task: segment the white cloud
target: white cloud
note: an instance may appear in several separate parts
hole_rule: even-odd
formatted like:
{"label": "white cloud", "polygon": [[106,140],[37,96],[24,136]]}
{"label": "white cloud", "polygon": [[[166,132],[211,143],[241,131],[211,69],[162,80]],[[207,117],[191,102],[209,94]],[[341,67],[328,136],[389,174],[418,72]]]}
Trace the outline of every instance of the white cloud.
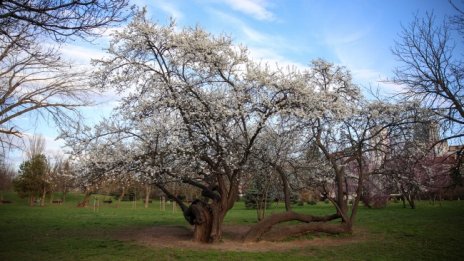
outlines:
{"label": "white cloud", "polygon": [[267,9],[268,3],[263,0],[221,0],[233,9],[251,16],[256,19],[260,20],[271,21],[275,19],[274,14]]}
{"label": "white cloud", "polygon": [[184,16],[184,14],[170,1],[163,0],[161,1],[156,1],[154,5],[152,5],[160,9],[166,13],[171,17],[178,21],[182,19]]}
{"label": "white cloud", "polygon": [[354,82],[366,87],[371,87],[379,90],[381,94],[389,96],[397,94],[405,91],[404,86],[390,82],[391,76],[381,70],[384,57],[380,55],[377,50],[371,50],[366,46],[354,44],[352,45],[341,45],[332,46],[332,49],[337,58],[337,63],[345,67],[352,72]]}
{"label": "white cloud", "polygon": [[258,45],[261,46],[266,46],[270,48],[274,49],[274,51],[279,50],[298,50],[294,45],[288,43],[286,39],[278,35],[274,34],[267,34],[259,31],[253,28],[246,23],[242,20],[232,15],[216,9],[208,9],[208,11],[215,19],[219,19],[225,23],[229,28],[227,28],[228,32],[232,34],[237,37],[240,42],[248,46]]}
{"label": "white cloud", "polygon": [[285,38],[278,35],[272,35],[261,32],[253,28],[243,21],[235,16],[216,9],[208,9],[209,13],[216,18],[224,22],[224,23],[231,28],[226,28],[236,37],[237,43],[244,44],[248,48],[250,55],[254,60],[266,63],[272,67],[292,67],[294,66],[300,69],[305,67],[303,64],[295,62],[285,57],[284,53],[288,51],[293,51],[297,52],[301,51],[297,45],[289,43]]}
{"label": "white cloud", "polygon": [[28,139],[32,138],[35,135],[40,135],[44,138],[45,142],[45,149],[44,154],[48,157],[54,157],[60,155],[64,155],[64,140],[56,140],[56,135],[52,136],[54,132],[49,130],[47,134],[33,133],[28,133],[30,132],[23,133],[23,136],[21,140],[18,140],[18,144],[22,150],[17,149],[12,151],[7,157],[8,161],[13,167],[16,171],[18,169],[20,164],[27,159],[27,153]]}
{"label": "white cloud", "polygon": [[64,146],[64,141],[60,139],[61,140],[57,140],[56,137],[48,136],[44,136],[46,144],[46,155],[59,155],[64,154],[63,148]]}
{"label": "white cloud", "polygon": [[109,91],[99,96],[98,99],[93,106],[80,109],[84,116],[84,123],[88,125],[92,125],[96,124],[101,121],[101,120],[110,116],[115,107],[119,105],[120,96],[112,91]]}
{"label": "white cloud", "polygon": [[86,47],[73,44],[65,44],[61,49],[62,54],[68,59],[72,61],[76,64],[82,65],[86,65],[90,64],[90,60],[92,59],[101,58],[105,56],[105,51],[97,49],[100,48],[95,46],[91,48],[90,47]]}
{"label": "white cloud", "polygon": [[117,32],[120,31],[121,31],[126,27],[123,25],[119,26],[116,26],[104,29],[104,30],[99,33],[102,37],[102,38],[107,40],[111,39],[112,35]]}
{"label": "white cloud", "polygon": [[353,76],[354,82],[361,84],[364,88],[371,88],[379,91],[383,95],[391,96],[405,91],[405,87],[401,85],[391,82],[386,75],[372,69],[367,69],[352,69],[351,71]]}
{"label": "white cloud", "polygon": [[388,79],[392,77],[381,71],[384,66],[385,60],[384,52],[378,49],[378,47],[372,45],[372,41],[369,37],[372,30],[372,26],[367,26],[350,30],[339,31],[335,30],[326,30],[324,40],[327,46],[335,56],[338,64],[344,66],[352,72],[354,82],[359,84],[365,88],[370,88],[378,90],[380,94],[390,96],[405,91],[404,86],[393,83]]}
{"label": "white cloud", "polygon": [[367,27],[365,28],[347,33],[339,32],[328,30],[327,31],[327,32],[331,32],[325,35],[325,40],[327,44],[336,46],[339,45],[354,44],[362,39],[368,35],[371,29],[371,28]]}
{"label": "white cloud", "polygon": [[270,38],[268,36],[248,26],[243,23],[239,22],[235,23],[240,25],[239,26],[239,27],[242,32],[246,37],[247,40],[250,40],[256,42],[265,42],[269,40],[268,38]]}
{"label": "white cloud", "polygon": [[289,67],[290,68],[294,67],[301,70],[302,69],[307,68],[307,66],[303,64],[290,60],[281,55],[277,54],[273,49],[269,48],[250,47],[249,49],[250,55],[254,60],[263,62],[267,64],[272,68],[274,68],[274,69],[278,67],[283,68]]}

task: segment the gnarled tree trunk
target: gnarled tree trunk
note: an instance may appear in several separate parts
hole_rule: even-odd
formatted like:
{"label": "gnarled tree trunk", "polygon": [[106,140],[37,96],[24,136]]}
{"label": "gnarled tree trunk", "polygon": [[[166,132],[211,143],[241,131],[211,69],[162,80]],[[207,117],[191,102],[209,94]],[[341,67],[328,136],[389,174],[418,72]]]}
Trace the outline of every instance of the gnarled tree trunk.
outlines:
{"label": "gnarled tree trunk", "polygon": [[199,200],[194,200],[191,204],[184,212],[184,217],[190,224],[194,226],[194,230],[193,237],[194,241],[204,243],[210,243],[219,242],[222,238],[222,226],[226,211],[223,211],[221,207],[216,203],[207,204],[203,201]]}
{"label": "gnarled tree trunk", "polygon": [[278,172],[282,183],[284,195],[284,199],[286,211],[291,211],[291,206],[290,191],[287,176],[286,176],[284,171],[283,170],[280,166],[277,166],[277,170]]}
{"label": "gnarled tree trunk", "polygon": [[351,232],[350,228],[345,224],[337,224],[322,222],[316,222],[314,223],[302,224],[298,224],[284,227],[274,230],[270,231],[264,235],[264,239],[272,241],[279,241],[284,240],[290,236],[297,236],[306,234],[312,232],[321,232],[331,234],[338,234]]}
{"label": "gnarled tree trunk", "polygon": [[[298,213],[291,211],[281,213],[272,215],[264,219],[252,227],[246,234],[243,239],[246,243],[247,242],[259,241],[265,233],[269,231],[274,225],[285,222],[292,221],[299,221],[307,223],[316,222],[325,222],[340,218],[340,214],[336,214],[325,216],[318,216],[306,215]],[[313,231],[317,228],[317,231],[332,233],[349,232],[349,229],[345,225],[333,226],[327,226],[325,227],[321,225],[317,226],[312,225],[308,227],[306,231],[299,229],[295,231],[291,230],[282,231],[282,236],[286,237],[294,235],[294,233],[299,234],[308,232]],[[342,229],[339,227],[343,227]]]}
{"label": "gnarled tree trunk", "polygon": [[194,225],[194,232],[193,237],[194,241],[198,242],[202,242],[206,243],[210,241],[210,237],[212,225],[212,220],[213,218],[212,213],[210,208],[207,204],[199,200],[197,200],[192,202],[192,203],[186,211],[184,211],[184,216],[191,225]]}
{"label": "gnarled tree trunk", "polygon": [[213,202],[210,206],[212,210],[212,214],[213,220],[211,229],[210,242],[214,243],[215,242],[220,242],[222,239],[222,227],[225,216],[227,212],[227,211],[226,207],[221,204],[221,202]]}
{"label": "gnarled tree trunk", "polygon": [[222,241],[222,227],[224,219],[228,211],[233,207],[238,195],[238,178],[239,170],[235,170],[230,182],[226,182],[222,176],[216,176],[218,183],[217,185],[212,185],[209,187],[190,179],[181,180],[184,182],[202,189],[202,195],[206,200],[194,200],[189,207],[178,197],[172,193],[161,183],[153,183],[159,188],[168,196],[168,198],[173,200],[181,207],[184,217],[190,224],[194,226],[194,240],[198,242],[207,243],[214,243]]}

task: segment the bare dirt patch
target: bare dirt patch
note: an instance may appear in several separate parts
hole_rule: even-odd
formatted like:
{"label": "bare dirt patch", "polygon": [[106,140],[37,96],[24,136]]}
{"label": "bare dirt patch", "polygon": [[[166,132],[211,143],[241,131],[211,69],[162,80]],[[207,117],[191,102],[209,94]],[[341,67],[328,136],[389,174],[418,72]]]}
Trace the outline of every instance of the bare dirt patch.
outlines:
{"label": "bare dirt patch", "polygon": [[211,250],[256,252],[279,251],[283,251],[314,246],[316,247],[341,245],[364,241],[368,239],[368,234],[362,230],[355,230],[353,234],[339,237],[329,236],[316,237],[311,239],[301,238],[288,241],[275,242],[266,240],[266,238],[259,242],[249,243],[243,243],[241,240],[242,236],[248,231],[249,226],[243,225],[225,225],[223,230],[224,236],[223,242],[216,244],[204,244],[191,241],[193,231],[190,227],[184,226],[154,226],[149,228],[120,230],[113,236],[117,239],[125,241],[133,241],[138,244],[156,247],[181,248],[200,250]]}

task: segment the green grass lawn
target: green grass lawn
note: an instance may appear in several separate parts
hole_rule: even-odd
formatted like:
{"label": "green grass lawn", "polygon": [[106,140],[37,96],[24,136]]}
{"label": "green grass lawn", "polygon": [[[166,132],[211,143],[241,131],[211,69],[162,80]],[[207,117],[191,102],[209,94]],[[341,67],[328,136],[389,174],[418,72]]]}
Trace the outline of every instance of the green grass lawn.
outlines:
{"label": "green grass lawn", "polygon": [[[355,231],[362,231],[365,239],[335,246],[311,246],[276,252],[231,252],[215,250],[197,250],[185,248],[179,249],[143,246],[134,241],[115,240],[114,233],[126,229],[139,229],[165,225],[187,225],[178,209],[175,214],[168,205],[166,211],[160,211],[158,203],[154,201],[147,210],[143,205],[140,201],[135,209],[130,202],[124,202],[119,209],[113,205],[104,205],[95,213],[92,207],[82,209],[74,207],[82,195],[71,195],[64,205],[48,205],[44,207],[29,207],[25,200],[18,199],[14,194],[6,194],[6,198],[15,200],[13,204],[0,205],[0,260],[284,260],[464,260],[464,254],[461,247],[464,243],[464,201],[443,202],[442,206],[419,202],[416,210],[403,209],[401,204],[390,204],[386,209],[369,209],[361,207]],[[245,209],[243,203],[238,202],[235,208],[230,211],[226,219],[226,224],[252,224],[256,222],[256,211]],[[315,205],[295,206],[296,211],[315,214],[326,214],[334,212],[329,204],[319,203]],[[268,213],[282,211],[281,206],[271,208]],[[351,235],[331,236],[318,235],[322,237],[351,237]]]}

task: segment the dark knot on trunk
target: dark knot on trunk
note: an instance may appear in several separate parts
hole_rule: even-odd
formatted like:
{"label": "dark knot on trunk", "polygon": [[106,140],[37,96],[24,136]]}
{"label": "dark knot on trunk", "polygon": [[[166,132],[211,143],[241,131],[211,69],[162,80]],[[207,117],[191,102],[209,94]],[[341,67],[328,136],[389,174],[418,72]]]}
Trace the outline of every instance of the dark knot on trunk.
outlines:
{"label": "dark knot on trunk", "polygon": [[192,225],[197,225],[205,223],[208,220],[211,213],[211,210],[208,204],[202,200],[196,199],[191,204],[188,208],[184,213],[184,216],[187,221]]}

